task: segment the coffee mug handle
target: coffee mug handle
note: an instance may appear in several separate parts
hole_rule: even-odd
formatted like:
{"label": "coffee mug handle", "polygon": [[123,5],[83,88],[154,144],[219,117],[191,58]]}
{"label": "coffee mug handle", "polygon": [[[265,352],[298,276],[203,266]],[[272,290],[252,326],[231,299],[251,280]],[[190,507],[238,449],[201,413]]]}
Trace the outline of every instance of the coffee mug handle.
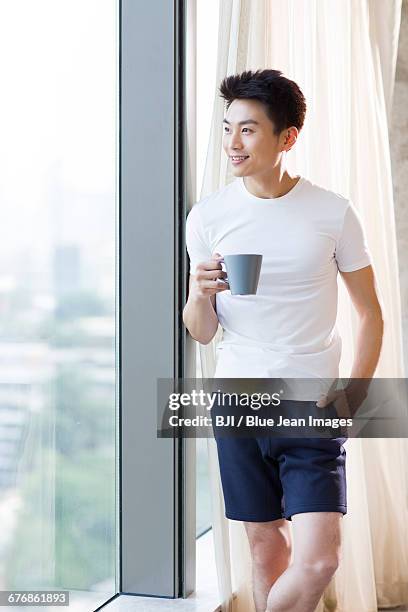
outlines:
{"label": "coffee mug handle", "polygon": [[[221,282],[226,284],[230,281],[228,281],[228,277],[224,278],[226,279],[217,279]],[[223,263],[225,264],[223,256],[222,258],[217,259],[218,263]]]}

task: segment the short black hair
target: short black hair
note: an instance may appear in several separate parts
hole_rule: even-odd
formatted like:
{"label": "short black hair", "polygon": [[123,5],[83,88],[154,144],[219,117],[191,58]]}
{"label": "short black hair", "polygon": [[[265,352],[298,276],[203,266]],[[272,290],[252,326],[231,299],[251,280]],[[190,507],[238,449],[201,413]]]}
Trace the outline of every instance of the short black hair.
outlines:
{"label": "short black hair", "polygon": [[255,99],[260,101],[264,106],[269,119],[273,122],[275,135],[289,127],[294,126],[300,131],[303,126],[306,110],[306,103],[303,93],[295,82],[283,76],[282,71],[270,69],[265,69],[254,71],[249,70],[238,74],[227,76],[222,80],[219,88],[220,96],[226,100],[227,111],[234,99]]}

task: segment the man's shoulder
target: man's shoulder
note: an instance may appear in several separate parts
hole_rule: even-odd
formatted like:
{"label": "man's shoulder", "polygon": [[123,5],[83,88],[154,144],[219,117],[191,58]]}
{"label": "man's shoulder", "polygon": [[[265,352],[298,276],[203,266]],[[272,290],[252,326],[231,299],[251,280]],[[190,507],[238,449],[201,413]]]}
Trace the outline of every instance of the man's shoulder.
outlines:
{"label": "man's shoulder", "polygon": [[309,179],[305,178],[305,182],[307,185],[310,194],[318,198],[319,202],[320,202],[326,205],[331,205],[341,209],[346,209],[350,202],[349,198],[333,190],[331,190],[319,184],[315,183]]}
{"label": "man's shoulder", "polygon": [[225,186],[218,189],[202,198],[194,204],[193,208],[196,208],[201,211],[212,206],[216,206],[219,201],[229,197],[231,193],[235,190],[236,186],[236,179]]}

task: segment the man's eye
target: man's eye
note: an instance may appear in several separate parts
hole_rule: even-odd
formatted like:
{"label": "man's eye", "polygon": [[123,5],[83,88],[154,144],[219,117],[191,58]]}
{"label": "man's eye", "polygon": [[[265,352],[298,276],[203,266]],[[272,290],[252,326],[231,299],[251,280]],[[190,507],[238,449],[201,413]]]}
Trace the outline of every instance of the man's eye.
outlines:
{"label": "man's eye", "polygon": [[[229,132],[229,128],[225,127],[224,128],[224,132],[227,133]],[[246,130],[249,132],[250,132],[253,131],[248,128],[243,128],[243,131]]]}

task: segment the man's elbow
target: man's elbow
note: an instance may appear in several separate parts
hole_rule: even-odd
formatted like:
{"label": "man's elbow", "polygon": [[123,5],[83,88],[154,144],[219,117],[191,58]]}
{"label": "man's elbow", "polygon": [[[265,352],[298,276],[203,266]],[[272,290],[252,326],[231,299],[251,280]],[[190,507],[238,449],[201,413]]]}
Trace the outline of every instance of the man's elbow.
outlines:
{"label": "man's elbow", "polygon": [[191,337],[196,341],[203,345],[207,345],[211,342],[215,335],[217,330],[216,329],[210,334],[195,334],[189,327],[185,322],[185,324],[188,332]]}
{"label": "man's elbow", "polygon": [[382,309],[380,305],[376,307],[372,308],[368,308],[362,312],[362,318],[371,323],[372,327],[375,328],[378,334],[383,335],[385,322]]}
{"label": "man's elbow", "polygon": [[190,336],[196,341],[203,345],[207,345],[211,342],[215,335],[215,333],[212,335],[207,337],[203,336],[195,336],[189,331]]}
{"label": "man's elbow", "polygon": [[183,310],[183,314],[182,316],[183,322],[187,330],[192,338],[201,344],[205,345],[209,344],[216,334],[218,327],[218,319],[216,322],[212,321],[206,325],[202,325],[197,323],[196,317],[192,316],[186,304]]}

